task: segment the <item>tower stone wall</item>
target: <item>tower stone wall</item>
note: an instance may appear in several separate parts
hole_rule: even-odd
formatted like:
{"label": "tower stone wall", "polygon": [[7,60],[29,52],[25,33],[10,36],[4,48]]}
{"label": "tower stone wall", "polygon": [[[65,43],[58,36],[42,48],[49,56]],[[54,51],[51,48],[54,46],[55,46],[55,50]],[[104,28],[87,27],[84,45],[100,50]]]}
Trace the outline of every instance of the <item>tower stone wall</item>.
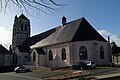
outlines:
{"label": "tower stone wall", "polygon": [[15,16],[13,27],[12,41],[12,50],[14,51],[16,47],[22,45],[22,44],[25,40],[25,39],[30,37],[30,30],[31,32],[30,25],[30,21],[25,15],[21,14],[19,17]]}

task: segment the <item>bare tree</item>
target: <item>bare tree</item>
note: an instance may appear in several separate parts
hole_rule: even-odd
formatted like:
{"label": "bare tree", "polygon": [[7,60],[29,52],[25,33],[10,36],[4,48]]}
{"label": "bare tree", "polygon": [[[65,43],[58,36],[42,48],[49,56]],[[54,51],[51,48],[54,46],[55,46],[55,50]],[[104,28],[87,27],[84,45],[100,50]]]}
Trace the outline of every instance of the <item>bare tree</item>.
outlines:
{"label": "bare tree", "polygon": [[6,13],[6,9],[11,7],[11,5],[14,5],[21,9],[23,9],[29,13],[29,10],[37,10],[42,12],[46,14],[50,14],[55,12],[60,11],[60,9],[64,6],[66,5],[64,4],[59,4],[53,0],[0,0],[0,9],[1,11],[5,11]]}

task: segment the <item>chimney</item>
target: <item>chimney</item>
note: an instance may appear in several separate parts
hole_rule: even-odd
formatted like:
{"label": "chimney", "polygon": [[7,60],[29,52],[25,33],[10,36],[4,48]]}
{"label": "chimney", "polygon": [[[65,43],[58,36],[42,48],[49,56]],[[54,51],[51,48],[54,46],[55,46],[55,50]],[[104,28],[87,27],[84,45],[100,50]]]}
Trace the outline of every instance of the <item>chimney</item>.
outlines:
{"label": "chimney", "polygon": [[66,23],[66,17],[64,15],[62,18],[62,25],[64,26]]}

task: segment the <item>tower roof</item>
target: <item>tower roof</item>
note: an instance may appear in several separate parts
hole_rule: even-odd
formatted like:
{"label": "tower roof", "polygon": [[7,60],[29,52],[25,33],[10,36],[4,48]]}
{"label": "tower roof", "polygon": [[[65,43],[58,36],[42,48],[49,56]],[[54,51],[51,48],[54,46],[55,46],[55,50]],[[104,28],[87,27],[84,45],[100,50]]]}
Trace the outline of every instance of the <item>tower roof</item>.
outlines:
{"label": "tower roof", "polygon": [[19,17],[19,18],[29,20],[24,14],[21,14]]}

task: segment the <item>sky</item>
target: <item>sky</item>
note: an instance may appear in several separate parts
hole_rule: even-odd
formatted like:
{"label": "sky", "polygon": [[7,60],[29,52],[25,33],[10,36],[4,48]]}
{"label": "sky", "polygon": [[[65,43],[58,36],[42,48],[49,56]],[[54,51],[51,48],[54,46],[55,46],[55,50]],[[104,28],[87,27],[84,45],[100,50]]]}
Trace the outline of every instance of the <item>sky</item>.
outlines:
{"label": "sky", "polygon": [[113,42],[113,41],[116,42],[117,45],[120,46],[120,0],[54,0],[57,2],[61,4],[66,4],[66,6],[64,6],[60,12],[52,14],[53,15],[48,15],[41,13],[43,12],[36,12],[38,11],[29,12],[33,15],[32,16],[27,13],[23,10],[14,8],[9,8],[6,10],[6,14],[5,12],[1,12],[0,15],[0,44],[1,44],[7,48],[8,48],[11,43],[12,45],[12,29],[14,21],[15,14],[16,15],[18,16],[23,13],[25,15],[29,18],[31,26],[31,36],[38,34],[53,28],[58,26],[61,25],[61,20],[62,16],[65,16],[67,18],[67,22],[69,22],[78,19],[82,17],[85,17],[88,22],[89,22],[106,40],[109,35],[110,37],[110,41]]}

